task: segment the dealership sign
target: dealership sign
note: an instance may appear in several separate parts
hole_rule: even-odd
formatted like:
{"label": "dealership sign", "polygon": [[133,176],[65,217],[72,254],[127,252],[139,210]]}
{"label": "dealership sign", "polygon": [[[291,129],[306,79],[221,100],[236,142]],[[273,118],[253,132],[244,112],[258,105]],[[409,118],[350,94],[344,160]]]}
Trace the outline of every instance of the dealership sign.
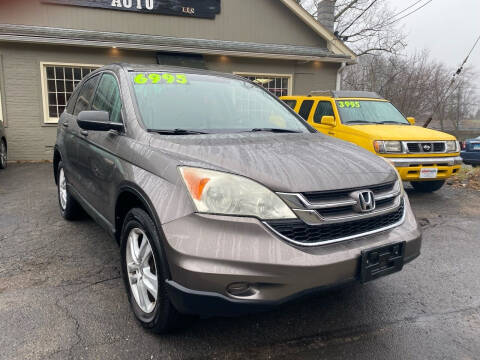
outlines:
{"label": "dealership sign", "polygon": [[217,14],[219,14],[221,9],[220,0],[41,0],[45,3],[49,3],[106,9],[127,11],[141,13],[157,14],[206,18],[214,19]]}

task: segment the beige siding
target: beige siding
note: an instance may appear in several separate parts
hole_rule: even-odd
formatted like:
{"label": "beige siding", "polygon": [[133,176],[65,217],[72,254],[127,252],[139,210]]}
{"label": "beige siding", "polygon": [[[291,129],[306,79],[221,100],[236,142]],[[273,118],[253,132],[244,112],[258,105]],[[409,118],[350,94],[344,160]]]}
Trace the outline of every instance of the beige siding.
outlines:
{"label": "beige siding", "polygon": [[17,1],[0,2],[0,23],[47,26],[100,31],[158,35],[180,37],[253,42],[260,43],[287,44],[326,47],[326,42],[322,39],[310,28],[300,20],[278,0],[222,0],[222,11],[215,20],[190,18],[160,15],[141,14],[121,11],[98,9],[59,5],[43,4],[39,0],[23,1]]}

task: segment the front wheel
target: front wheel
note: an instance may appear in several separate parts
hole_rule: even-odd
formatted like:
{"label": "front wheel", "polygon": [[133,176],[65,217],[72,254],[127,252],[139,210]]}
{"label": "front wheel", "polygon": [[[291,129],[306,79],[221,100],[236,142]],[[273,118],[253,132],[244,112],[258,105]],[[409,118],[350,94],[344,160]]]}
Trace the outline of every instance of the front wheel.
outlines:
{"label": "front wheel", "polygon": [[67,220],[74,220],[80,217],[82,210],[78,203],[70,194],[67,187],[67,181],[62,161],[58,166],[57,176],[58,182],[57,186],[58,194],[59,205],[62,217]]}
{"label": "front wheel", "polygon": [[163,254],[159,235],[151,218],[143,209],[135,208],[128,212],[125,218],[121,238],[121,251],[122,273],[129,301],[136,317],[143,327],[157,333],[168,333],[183,326],[186,318],[177,311],[170,301],[166,289],[165,281],[168,268]]}
{"label": "front wheel", "polygon": [[428,181],[418,182],[412,181],[411,184],[416,191],[427,193],[433,192],[439,190],[445,184],[445,180],[436,180],[434,181]]}

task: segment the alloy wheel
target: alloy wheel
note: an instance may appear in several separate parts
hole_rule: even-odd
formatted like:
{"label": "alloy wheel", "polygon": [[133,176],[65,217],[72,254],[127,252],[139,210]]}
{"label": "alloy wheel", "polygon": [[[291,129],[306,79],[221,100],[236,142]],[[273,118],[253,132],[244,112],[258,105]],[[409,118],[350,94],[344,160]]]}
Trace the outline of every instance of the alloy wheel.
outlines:
{"label": "alloy wheel", "polygon": [[126,248],[126,258],[127,270],[130,288],[134,298],[137,304],[143,312],[148,314],[153,312],[157,303],[158,291],[158,283],[157,270],[152,248],[148,238],[145,232],[139,228],[135,228],[130,231],[127,241]]}
{"label": "alloy wheel", "polygon": [[59,174],[59,195],[60,203],[62,210],[66,210],[67,200],[67,195],[66,180],[63,168],[61,168]]}
{"label": "alloy wheel", "polygon": [[7,151],[4,142],[0,140],[0,160],[1,168],[5,168],[7,160]]}

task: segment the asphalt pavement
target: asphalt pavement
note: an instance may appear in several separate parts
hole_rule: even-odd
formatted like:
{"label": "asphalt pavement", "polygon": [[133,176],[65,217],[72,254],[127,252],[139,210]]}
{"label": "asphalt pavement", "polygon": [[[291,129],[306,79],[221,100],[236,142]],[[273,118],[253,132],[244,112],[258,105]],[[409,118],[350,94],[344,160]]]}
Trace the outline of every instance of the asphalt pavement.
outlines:
{"label": "asphalt pavement", "polygon": [[447,187],[434,194],[420,194],[408,189],[414,211],[424,230],[423,254],[401,272],[365,285],[353,285],[289,304],[272,312],[232,318],[216,318],[195,320],[188,329],[169,336],[158,336],[145,331],[136,321],[130,309],[119,271],[119,249],[116,243],[90,219],[69,223],[63,220],[59,213],[51,164],[15,164],[0,172],[0,359],[266,359],[475,359],[480,359],[480,191]]}

